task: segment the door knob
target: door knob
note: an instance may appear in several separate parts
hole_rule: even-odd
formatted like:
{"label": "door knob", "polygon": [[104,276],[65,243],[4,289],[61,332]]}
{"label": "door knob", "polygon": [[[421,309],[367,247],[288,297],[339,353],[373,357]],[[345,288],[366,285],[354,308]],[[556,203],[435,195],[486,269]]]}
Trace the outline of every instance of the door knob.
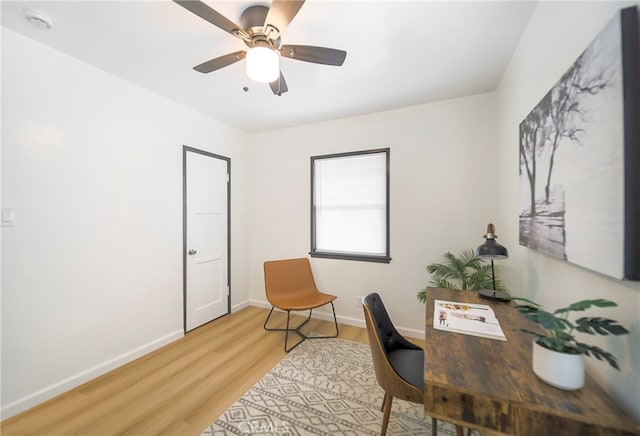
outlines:
{"label": "door knob", "polygon": [[190,249],[188,252],[189,255],[194,255],[198,252],[194,249]]}

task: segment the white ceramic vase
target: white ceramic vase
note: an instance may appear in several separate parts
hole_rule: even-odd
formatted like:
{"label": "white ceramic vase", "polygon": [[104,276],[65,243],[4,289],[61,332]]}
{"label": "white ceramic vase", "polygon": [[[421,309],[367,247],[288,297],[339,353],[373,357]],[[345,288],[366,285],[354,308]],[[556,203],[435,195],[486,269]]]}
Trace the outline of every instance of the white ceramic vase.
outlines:
{"label": "white ceramic vase", "polygon": [[582,388],[584,384],[585,369],[584,358],[583,354],[568,354],[550,350],[537,344],[534,339],[533,344],[532,364],[534,373],[544,381],[549,384],[555,387],[566,390],[576,390]]}

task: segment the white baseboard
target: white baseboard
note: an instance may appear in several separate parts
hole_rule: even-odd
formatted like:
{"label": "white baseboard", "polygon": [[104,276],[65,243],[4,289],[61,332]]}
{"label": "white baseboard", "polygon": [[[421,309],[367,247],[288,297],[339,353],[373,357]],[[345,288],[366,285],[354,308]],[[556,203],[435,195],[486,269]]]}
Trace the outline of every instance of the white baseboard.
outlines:
{"label": "white baseboard", "polygon": [[396,327],[399,333],[400,333],[405,336],[418,339],[424,340],[425,338],[425,332],[424,330],[420,330],[401,327]]}
{"label": "white baseboard", "polygon": [[[0,412],[1,419],[4,420],[80,385],[109,371],[134,360],[184,336],[184,331],[180,329],[113,358],[53,384],[1,407]],[[253,306],[270,309],[271,305],[266,301],[249,299],[232,306],[231,311],[232,313],[249,306]],[[337,315],[337,319],[339,323],[365,328],[364,319]],[[397,330],[405,336],[424,339],[424,331],[396,326]],[[331,312],[319,310],[313,312],[313,318],[329,321],[333,321],[333,316]]]}
{"label": "white baseboard", "polygon": [[[364,328],[366,327],[364,318],[358,318],[336,315],[338,322],[344,324]],[[397,326],[396,327],[397,331],[405,336],[424,340],[425,336],[424,330],[420,330]],[[313,318],[329,321],[333,321],[333,316],[331,312],[319,311],[314,311],[312,315]],[[267,301],[249,299],[247,302],[246,306],[253,306],[270,309],[271,305]]]}
{"label": "white baseboard", "polygon": [[122,365],[132,361],[178,339],[184,337],[184,331],[180,329],[113,358],[53,384],[8,404],[3,406],[0,410],[0,416],[4,420],[54,397],[86,382]]}
{"label": "white baseboard", "polygon": [[251,305],[250,302],[252,300],[248,300],[248,299],[232,306],[231,309],[231,313],[234,313],[242,309]]}

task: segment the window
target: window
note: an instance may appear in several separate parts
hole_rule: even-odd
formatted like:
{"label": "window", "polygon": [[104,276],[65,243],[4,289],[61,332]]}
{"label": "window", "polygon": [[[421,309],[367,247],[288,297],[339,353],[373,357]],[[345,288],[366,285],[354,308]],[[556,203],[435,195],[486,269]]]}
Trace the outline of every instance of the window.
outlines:
{"label": "window", "polygon": [[389,148],[373,150],[311,157],[311,256],[316,257],[383,262],[388,263],[390,259],[389,242]]}

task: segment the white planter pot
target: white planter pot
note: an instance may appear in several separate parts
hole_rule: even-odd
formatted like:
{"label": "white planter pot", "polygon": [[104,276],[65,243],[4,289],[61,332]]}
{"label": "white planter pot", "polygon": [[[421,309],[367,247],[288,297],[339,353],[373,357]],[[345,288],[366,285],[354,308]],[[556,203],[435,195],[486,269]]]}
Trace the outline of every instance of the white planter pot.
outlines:
{"label": "white planter pot", "polygon": [[583,354],[568,354],[550,350],[539,345],[533,340],[533,347],[532,364],[534,373],[544,381],[549,384],[555,387],[566,390],[576,390],[582,388],[584,384],[584,377],[585,373],[584,358]]}

